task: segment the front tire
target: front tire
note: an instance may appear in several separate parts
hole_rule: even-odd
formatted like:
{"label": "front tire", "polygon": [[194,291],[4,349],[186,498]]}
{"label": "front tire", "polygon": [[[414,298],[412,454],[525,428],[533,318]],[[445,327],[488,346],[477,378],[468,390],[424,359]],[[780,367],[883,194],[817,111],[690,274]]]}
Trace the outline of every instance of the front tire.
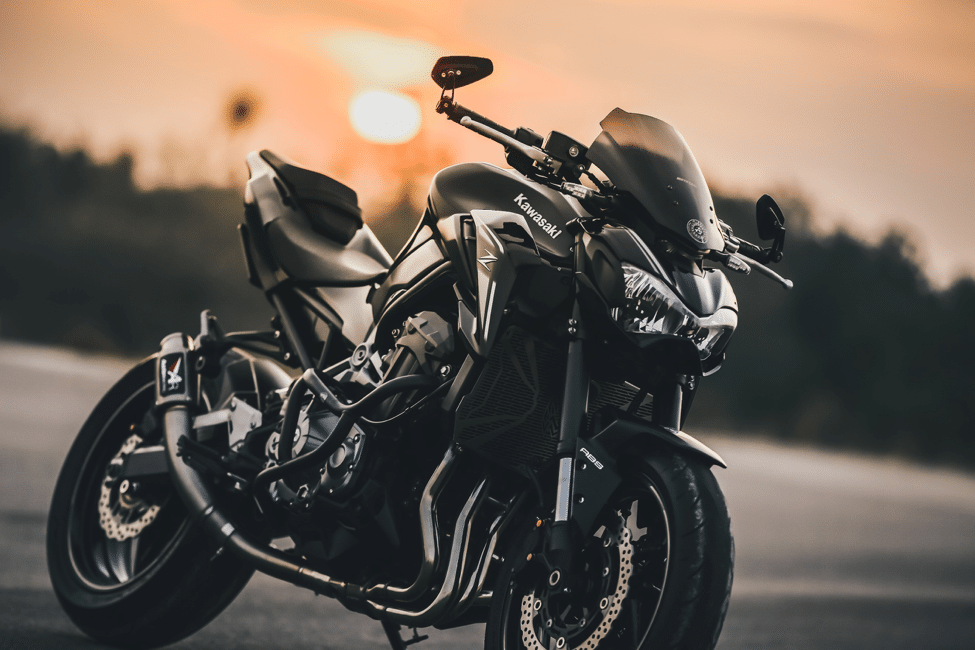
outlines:
{"label": "front tire", "polygon": [[230,554],[219,554],[193,524],[167,476],[136,490],[114,477],[128,455],[137,448],[162,443],[162,428],[153,415],[155,360],[150,358],[128,372],[102,399],[83,426],[66,459],[56,485],[48,521],[47,542],[48,567],[54,590],[65,612],[79,628],[94,639],[124,648],[152,648],[173,643],[200,629],[224,609],[244,587],[254,571]]}
{"label": "front tire", "polygon": [[712,650],[717,642],[729,602],[732,579],[734,550],[725,500],[710,470],[699,462],[669,449],[628,455],[634,459],[620,466],[624,481],[601,514],[596,532],[583,542],[572,583],[567,594],[560,583],[557,590],[548,586],[547,575],[538,562],[527,561],[527,554],[536,543],[528,534],[507,551],[496,581],[484,646],[489,650],[585,650],[625,648]]}

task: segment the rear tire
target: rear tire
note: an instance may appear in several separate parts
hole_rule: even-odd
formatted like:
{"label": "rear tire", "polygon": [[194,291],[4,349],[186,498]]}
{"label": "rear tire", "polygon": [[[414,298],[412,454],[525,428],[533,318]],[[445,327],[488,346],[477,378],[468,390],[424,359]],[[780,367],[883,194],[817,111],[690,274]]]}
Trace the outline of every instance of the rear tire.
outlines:
{"label": "rear tire", "polygon": [[102,399],[83,426],[66,459],[54,491],[47,529],[47,554],[49,571],[56,596],[67,614],[82,631],[101,642],[125,648],[152,648],[176,642],[203,627],[223,610],[245,586],[254,570],[229,554],[220,554],[191,522],[167,475],[131,497],[112,476],[111,464],[119,465],[133,448],[162,443],[161,428],[153,416],[155,360],[151,358],[128,372]]}
{"label": "rear tire", "polygon": [[631,460],[621,462],[622,484],[601,514],[595,535],[585,540],[569,595],[548,587],[547,576],[539,563],[525,560],[536,543],[529,530],[515,538],[519,541],[506,551],[496,582],[484,643],[486,650],[537,650],[541,648],[592,649],[628,648],[712,650],[717,643],[730,598],[733,569],[734,547],[724,497],[709,469],[696,460],[667,449],[628,454]]}

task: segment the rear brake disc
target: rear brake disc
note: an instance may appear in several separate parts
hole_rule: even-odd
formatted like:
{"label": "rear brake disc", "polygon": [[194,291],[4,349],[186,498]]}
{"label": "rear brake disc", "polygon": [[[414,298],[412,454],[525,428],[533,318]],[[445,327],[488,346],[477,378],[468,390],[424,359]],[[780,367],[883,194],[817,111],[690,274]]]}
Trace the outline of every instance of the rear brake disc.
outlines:
{"label": "rear brake disc", "polygon": [[126,459],[142,441],[140,436],[133,434],[123,444],[119,451],[108,464],[105,477],[102,483],[98,509],[100,526],[109,538],[119,541],[124,541],[140,534],[144,528],[154,521],[160,509],[159,505],[151,505],[139,498],[128,498],[123,495],[121,487],[126,480],[120,480],[114,471],[122,467]]}

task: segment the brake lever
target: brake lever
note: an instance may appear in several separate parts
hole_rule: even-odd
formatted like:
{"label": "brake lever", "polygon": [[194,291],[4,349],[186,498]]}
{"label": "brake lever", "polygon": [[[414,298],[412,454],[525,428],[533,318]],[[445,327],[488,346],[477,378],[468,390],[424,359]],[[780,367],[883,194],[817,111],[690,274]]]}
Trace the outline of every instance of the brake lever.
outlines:
{"label": "brake lever", "polygon": [[[747,262],[743,258],[737,254],[725,253],[729,261],[723,262],[728,268],[748,274],[751,269],[755,269],[767,277],[779,283],[787,290],[791,290],[794,286],[793,282],[783,277],[759,261],[749,258]],[[735,266],[748,268],[748,271],[742,271]]]}
{"label": "brake lever", "polygon": [[790,290],[794,287],[794,283],[790,280],[786,279],[760,262],[752,259],[745,260],[736,253],[724,251],[712,251],[710,257],[720,262],[727,268],[733,271],[748,275],[754,269],[781,284],[786,290]]}
{"label": "brake lever", "polygon": [[783,277],[771,269],[760,262],[754,260],[750,260],[749,265],[763,274],[781,284],[786,290],[791,290],[794,286],[794,282]]}

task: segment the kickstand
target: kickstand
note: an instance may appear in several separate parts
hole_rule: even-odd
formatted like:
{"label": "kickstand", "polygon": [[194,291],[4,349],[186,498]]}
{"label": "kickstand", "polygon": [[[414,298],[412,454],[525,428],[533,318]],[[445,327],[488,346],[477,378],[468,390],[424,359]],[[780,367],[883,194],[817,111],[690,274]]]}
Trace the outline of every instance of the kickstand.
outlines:
{"label": "kickstand", "polygon": [[384,631],[393,650],[406,650],[408,646],[418,643],[429,638],[428,635],[420,636],[416,627],[413,628],[413,637],[404,641],[400,634],[401,626],[387,619],[383,618],[381,622]]}

